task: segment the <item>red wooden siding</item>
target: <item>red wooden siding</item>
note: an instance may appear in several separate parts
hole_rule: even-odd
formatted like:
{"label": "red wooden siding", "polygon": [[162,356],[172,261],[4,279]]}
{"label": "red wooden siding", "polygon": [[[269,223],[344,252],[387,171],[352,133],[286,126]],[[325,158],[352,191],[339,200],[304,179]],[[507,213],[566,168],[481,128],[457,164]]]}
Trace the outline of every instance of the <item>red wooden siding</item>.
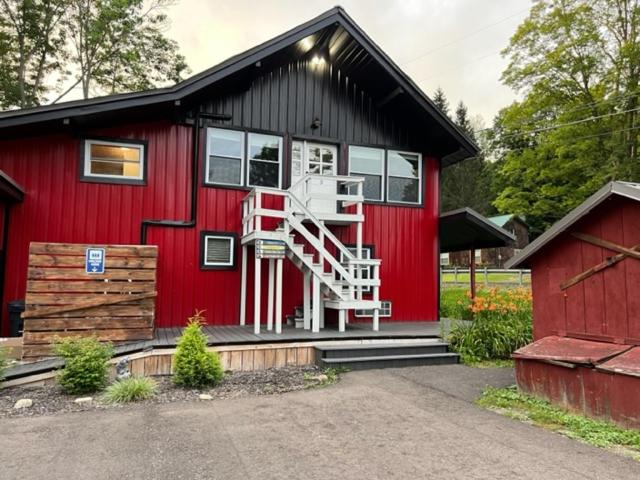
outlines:
{"label": "red wooden siding", "polygon": [[[2,334],[8,331],[6,302],[24,298],[29,241],[76,243],[134,244],[139,242],[141,219],[188,220],[190,204],[191,128],[164,123],[155,123],[102,130],[94,134],[148,141],[148,170],[146,187],[79,182],[79,162],[80,140],[69,135],[48,136],[3,142],[0,151],[0,168],[25,188],[25,201],[12,208],[4,296]],[[157,326],[180,326],[195,309],[204,309],[209,322],[215,324],[236,324],[239,317],[240,269],[240,247],[236,249],[237,268],[230,270],[201,270],[199,266],[200,231],[208,230],[240,233],[240,202],[248,191],[198,186],[197,228],[183,229],[149,227],[147,242],[159,246]],[[382,259],[381,276],[382,280],[381,299],[393,301],[393,320],[437,320],[438,216],[438,160],[425,159],[424,208],[365,205],[364,244],[375,244],[375,256]],[[285,261],[283,313],[289,315],[302,299],[302,274],[292,265]],[[355,227],[335,227],[336,233],[347,242],[355,240]],[[248,322],[252,321],[252,307],[248,305]],[[252,289],[249,285],[248,293],[251,299]]]}
{"label": "red wooden siding", "polygon": [[579,240],[571,236],[571,232],[586,233],[628,247],[640,244],[640,203],[619,197],[615,197],[605,202],[566,232],[556,238],[532,259],[532,284],[534,300],[534,338],[538,339],[555,334],[589,339],[640,344],[640,298],[636,293],[640,280],[640,261],[628,258],[594,275],[563,292],[559,288],[560,283],[596,265],[615,253]]}

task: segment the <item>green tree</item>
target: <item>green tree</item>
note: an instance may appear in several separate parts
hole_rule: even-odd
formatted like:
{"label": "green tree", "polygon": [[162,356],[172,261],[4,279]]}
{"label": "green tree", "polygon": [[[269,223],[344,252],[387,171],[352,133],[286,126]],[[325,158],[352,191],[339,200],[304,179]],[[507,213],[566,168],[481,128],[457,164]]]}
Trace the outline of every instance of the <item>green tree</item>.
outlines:
{"label": "green tree", "polygon": [[449,116],[449,103],[443,90],[440,86],[436,90],[432,99],[435,104],[445,115]]}
{"label": "green tree", "polygon": [[499,194],[494,203],[499,211],[524,215],[532,226],[534,234],[539,233],[564,215],[610,179],[640,181],[640,164],[637,150],[640,127],[638,123],[638,103],[640,72],[640,6],[638,0],[537,0],[523,23],[519,26],[503,53],[510,61],[502,76],[504,83],[521,93],[522,99],[503,109],[496,118],[491,136],[492,154],[497,160]]}

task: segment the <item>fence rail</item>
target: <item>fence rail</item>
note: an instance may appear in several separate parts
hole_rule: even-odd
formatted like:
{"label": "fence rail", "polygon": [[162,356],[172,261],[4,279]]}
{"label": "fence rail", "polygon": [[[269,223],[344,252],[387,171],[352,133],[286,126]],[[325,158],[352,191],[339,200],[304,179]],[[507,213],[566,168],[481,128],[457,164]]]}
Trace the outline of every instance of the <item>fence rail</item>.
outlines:
{"label": "fence rail", "polygon": [[[493,269],[485,267],[476,267],[475,277],[477,285],[492,286],[527,286],[531,284],[531,275],[530,270],[526,269],[515,270],[503,269]],[[469,285],[470,279],[469,268],[461,268],[455,267],[451,268],[441,269],[441,284],[444,286],[456,286]]]}

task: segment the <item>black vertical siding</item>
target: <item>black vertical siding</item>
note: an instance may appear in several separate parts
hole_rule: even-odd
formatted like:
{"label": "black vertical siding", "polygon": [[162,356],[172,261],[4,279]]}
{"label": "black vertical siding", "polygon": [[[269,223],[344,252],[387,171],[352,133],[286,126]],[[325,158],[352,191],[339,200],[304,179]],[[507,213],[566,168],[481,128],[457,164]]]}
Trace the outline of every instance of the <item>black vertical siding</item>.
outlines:
{"label": "black vertical siding", "polygon": [[[239,93],[224,93],[217,95],[203,105],[205,111],[232,115],[231,126],[284,133],[309,137],[315,137],[359,144],[403,146],[409,148],[413,146],[409,128],[402,124],[402,119],[392,118],[386,113],[377,109],[375,100],[340,70],[329,64],[315,67],[304,61],[297,61],[254,77],[248,89]],[[311,125],[316,117],[323,123],[320,128],[312,129]]]}

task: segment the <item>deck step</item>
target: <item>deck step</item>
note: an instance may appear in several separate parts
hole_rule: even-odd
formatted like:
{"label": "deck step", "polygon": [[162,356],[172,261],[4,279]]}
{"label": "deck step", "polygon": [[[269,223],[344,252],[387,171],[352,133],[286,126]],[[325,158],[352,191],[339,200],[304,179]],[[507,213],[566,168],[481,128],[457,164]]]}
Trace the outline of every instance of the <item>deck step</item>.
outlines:
{"label": "deck step", "polygon": [[411,342],[403,343],[399,342],[379,343],[374,343],[355,345],[325,346],[316,346],[316,350],[321,358],[326,359],[331,359],[342,358],[346,359],[368,357],[385,357],[403,355],[414,355],[435,354],[448,353],[448,344],[440,341],[429,341],[427,342]]}
{"label": "deck step", "polygon": [[323,358],[317,359],[318,366],[322,368],[347,368],[351,370],[359,370],[406,367],[413,366],[455,364],[459,363],[459,355],[455,353],[435,353],[431,354],[403,355],[371,356],[347,358]]}

